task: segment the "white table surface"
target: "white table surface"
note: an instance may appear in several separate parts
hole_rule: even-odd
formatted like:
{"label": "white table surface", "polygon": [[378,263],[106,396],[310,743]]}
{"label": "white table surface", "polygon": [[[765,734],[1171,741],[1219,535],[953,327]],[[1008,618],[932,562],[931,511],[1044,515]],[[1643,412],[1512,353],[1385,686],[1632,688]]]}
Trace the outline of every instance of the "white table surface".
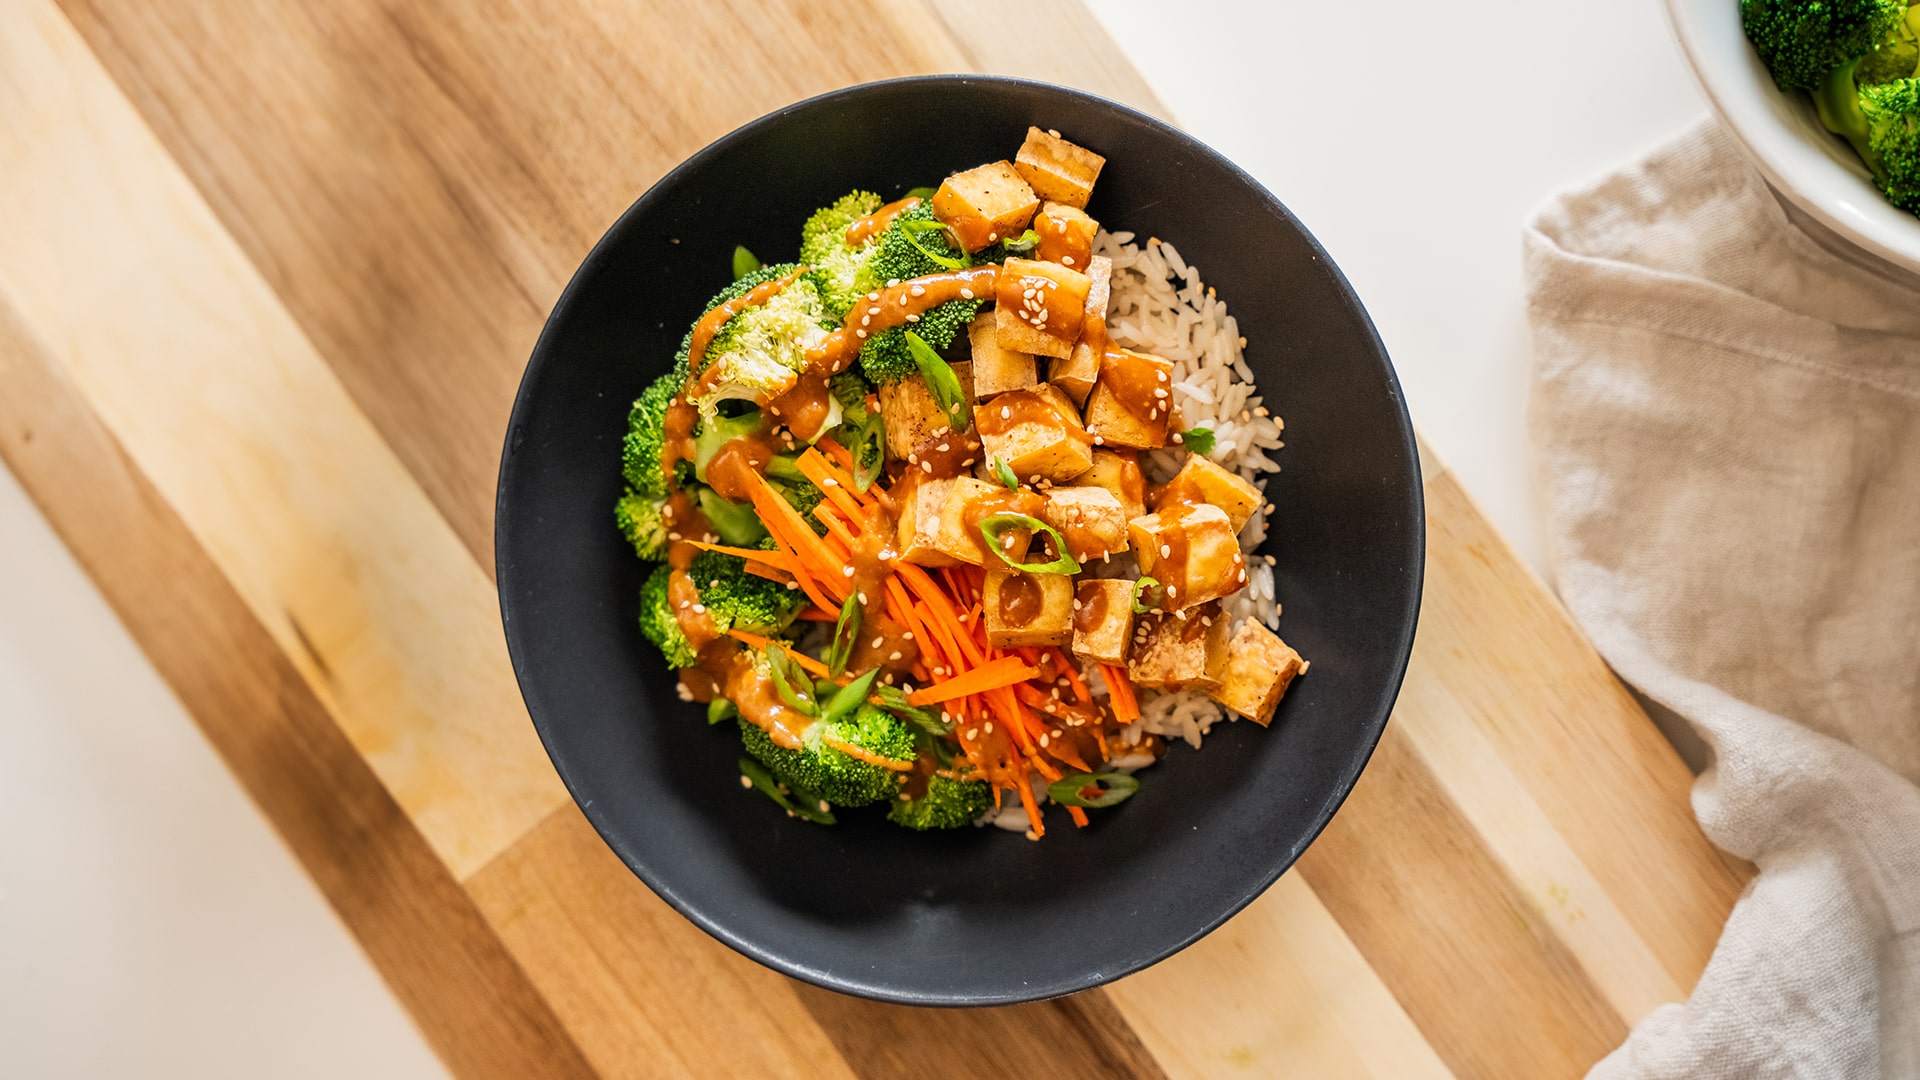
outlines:
{"label": "white table surface", "polygon": [[[1520,275],[1520,224],[1545,197],[1647,149],[1704,113],[1653,0],[1637,0],[1609,9],[1469,0],[1441,9],[1430,4],[1092,0],[1092,7],[1183,124],[1258,176],[1314,231],[1367,304],[1397,367],[1417,424],[1525,559],[1540,568],[1545,558],[1524,427],[1529,358]],[[10,475],[0,469],[0,1075],[27,1077],[421,1077],[446,1075],[348,933],[222,764]]]}

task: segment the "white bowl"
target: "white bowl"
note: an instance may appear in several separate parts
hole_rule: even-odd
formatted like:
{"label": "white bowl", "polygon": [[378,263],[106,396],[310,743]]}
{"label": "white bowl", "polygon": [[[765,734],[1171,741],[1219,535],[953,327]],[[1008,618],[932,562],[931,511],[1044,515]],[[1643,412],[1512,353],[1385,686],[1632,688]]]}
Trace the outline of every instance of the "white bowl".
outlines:
{"label": "white bowl", "polygon": [[1779,91],[1741,29],[1739,0],[1664,0],[1668,17],[1693,73],[1720,122],[1776,190],[1843,237],[1903,267],[1920,273],[1920,219],[1889,204],[1872,184],[1871,175],[1846,142],[1824,130],[1806,93]]}

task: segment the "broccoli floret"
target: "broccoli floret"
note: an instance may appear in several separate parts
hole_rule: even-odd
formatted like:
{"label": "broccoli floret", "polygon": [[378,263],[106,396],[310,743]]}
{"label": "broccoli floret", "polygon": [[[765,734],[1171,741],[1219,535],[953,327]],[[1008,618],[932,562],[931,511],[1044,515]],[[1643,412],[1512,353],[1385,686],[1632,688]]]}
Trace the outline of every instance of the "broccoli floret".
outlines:
{"label": "broccoli floret", "polygon": [[1863,87],[1860,94],[1862,111],[1868,124],[1870,147],[1883,169],[1878,184],[1892,205],[1920,215],[1920,79],[1907,78],[1883,85]]}
{"label": "broccoli floret", "polygon": [[670,668],[677,669],[694,666],[698,658],[684,634],[668,598],[671,567],[662,563],[655,568],[640,590],[640,627],[644,636],[662,651]]}
{"label": "broccoli floret", "polygon": [[1877,85],[1920,75],[1920,37],[1916,31],[1916,20],[1920,18],[1920,11],[1909,7],[1903,18],[1896,24],[1893,34],[1862,59],[1856,74],[1861,85]]}
{"label": "broccoli floret", "polygon": [[702,514],[722,541],[729,545],[741,547],[755,545],[768,535],[752,506],[728,501],[711,489],[702,487],[698,490],[697,501]]}
{"label": "broccoli floret", "polygon": [[[965,261],[968,257],[957,247],[950,244],[940,230],[920,232],[910,239],[904,227],[913,222],[934,220],[930,202],[924,202],[898,215],[881,236],[867,267],[874,281],[906,280],[948,270],[919,249],[913,241],[933,252]],[[889,384],[919,371],[904,339],[904,328],[895,328],[874,335],[863,346],[859,360],[868,379],[878,384]],[[984,299],[947,301],[925,312],[912,330],[936,350],[945,349],[980,310]]]}
{"label": "broccoli floret", "polygon": [[629,488],[615,505],[615,521],[618,529],[634,547],[640,558],[648,560],[659,560],[665,557],[667,542],[667,529],[661,514],[665,500],[648,498]]}
{"label": "broccoli floret", "polygon": [[[763,304],[738,312],[721,327],[705,349],[696,396],[690,395],[705,421],[715,418],[720,401],[740,399],[762,404],[790,388],[806,365],[805,352],[820,342],[833,324],[815,281],[803,275]],[[765,282],[798,271],[797,263],[767,266],[734,282],[708,305],[708,310]],[[683,346],[683,354],[690,352],[691,332]]]}
{"label": "broccoli floret", "polygon": [[866,805],[898,794],[901,773],[855,758],[827,744],[828,739],[843,742],[880,757],[909,762],[914,756],[913,735],[900,720],[870,705],[864,705],[850,718],[830,725],[816,720],[801,730],[802,748],[791,750],[775,745],[761,728],[742,718],[743,742],[748,753],[766,765],[784,784],[816,794],[833,804],[848,807]]}
{"label": "broccoli floret", "polygon": [[1835,70],[1855,63],[1891,37],[1907,9],[1903,0],[1741,0],[1742,27],[1781,89],[1819,90]]}
{"label": "broccoli floret", "polygon": [[659,499],[667,495],[667,479],[662,464],[665,418],[670,402],[685,383],[684,368],[677,366],[675,371],[663,376],[650,385],[634,403],[629,415],[628,430],[623,440],[623,474],[633,490],[648,498]]}
{"label": "broccoli floret", "polygon": [[888,819],[899,825],[918,830],[957,828],[978,819],[991,805],[991,789],[985,782],[955,780],[936,774],[930,777],[926,793],[921,798],[909,800],[896,799],[889,808]]}
{"label": "broccoli floret", "polygon": [[883,205],[881,197],[870,192],[854,191],[814,213],[802,227],[800,261],[814,269],[813,279],[820,290],[828,312],[836,320],[843,319],[861,294],[873,288],[871,275],[866,272],[868,260],[878,248],[877,240],[871,239],[857,246],[847,245],[845,231],[855,222],[873,213]]}
{"label": "broccoli floret", "polygon": [[748,573],[744,558],[720,552],[706,551],[695,557],[688,569],[709,617],[720,630],[738,629],[765,636],[777,634],[786,629],[808,601],[803,591],[786,589],[786,584]]}

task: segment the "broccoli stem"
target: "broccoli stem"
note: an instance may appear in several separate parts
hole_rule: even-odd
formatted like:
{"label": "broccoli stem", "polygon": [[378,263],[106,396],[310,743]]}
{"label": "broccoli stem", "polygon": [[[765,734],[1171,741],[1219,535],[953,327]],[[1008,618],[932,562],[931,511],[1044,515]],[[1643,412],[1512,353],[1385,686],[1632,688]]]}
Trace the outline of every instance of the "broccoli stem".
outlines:
{"label": "broccoli stem", "polygon": [[1870,147],[1868,123],[1859,103],[1859,92],[1855,77],[1859,63],[1857,59],[1831,70],[1812,94],[1819,117],[1828,130],[1846,139],[1853,147],[1863,162],[1872,170],[1877,181],[1885,182],[1886,170]]}

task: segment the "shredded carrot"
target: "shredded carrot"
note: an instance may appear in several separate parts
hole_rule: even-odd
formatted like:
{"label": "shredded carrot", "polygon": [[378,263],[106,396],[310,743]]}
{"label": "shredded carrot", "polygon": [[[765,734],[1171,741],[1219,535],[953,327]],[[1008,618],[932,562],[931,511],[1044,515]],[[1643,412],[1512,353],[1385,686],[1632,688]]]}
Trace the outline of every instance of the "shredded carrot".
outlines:
{"label": "shredded carrot", "polygon": [[815,444],[814,449],[818,450],[824,447],[825,455],[832,459],[844,469],[850,472],[854,471],[857,467],[850,451],[835,439],[827,438]]}
{"label": "shredded carrot", "polygon": [[688,541],[695,547],[702,550],[737,556],[751,563],[758,562],[784,570],[790,567],[792,559],[783,552],[759,549],[742,548],[696,541]]}
{"label": "shredded carrot", "polygon": [[746,573],[765,578],[772,581],[784,583],[791,582],[795,580],[792,574],[781,569],[759,562],[746,562],[743,567]]}
{"label": "shredded carrot", "polygon": [[[788,648],[788,655],[793,662],[818,678],[829,679],[833,677],[826,665],[794,649]],[[768,646],[770,639],[735,629],[731,629],[726,633],[754,649],[764,649]],[[846,681],[844,675],[837,683]]]}
{"label": "shredded carrot", "polygon": [[913,767],[913,761],[900,761],[880,756],[830,734],[826,734],[821,737],[823,743],[847,755],[882,768],[901,772],[910,771]]}
{"label": "shredded carrot", "polygon": [[764,524],[784,546],[791,548],[794,554],[807,564],[804,569],[831,583],[827,588],[844,583],[830,581],[838,573],[841,564],[785,498],[773,490],[759,474],[749,472],[748,477],[751,499]]}
{"label": "shredded carrot", "polygon": [[1040,810],[1037,805],[1023,767],[1017,770],[1018,781],[1017,790],[1036,838],[1045,836],[1045,829]]}
{"label": "shredded carrot", "polygon": [[1077,806],[1068,806],[1067,809],[1070,816],[1077,827],[1084,828],[1090,824],[1088,817],[1083,809]]}
{"label": "shredded carrot", "polygon": [[1037,670],[1016,657],[1006,657],[972,669],[964,673],[913,693],[908,697],[912,704],[921,705],[944,701],[974,693],[982,693],[1026,681],[1037,674]]}
{"label": "shredded carrot", "polygon": [[1110,692],[1110,700],[1116,719],[1123,723],[1129,723],[1141,717],[1137,695],[1124,669],[1114,665],[1102,664],[1101,668]]}
{"label": "shredded carrot", "polygon": [[1056,646],[1051,649],[1056,658],[1056,666],[1067,679],[1077,699],[1083,704],[1092,704],[1092,696],[1076,665],[1065,651]]}
{"label": "shredded carrot", "polygon": [[821,622],[837,622],[839,617],[837,613],[816,607],[812,607],[801,611],[795,618],[800,621]]}
{"label": "shredded carrot", "polygon": [[827,501],[856,521],[860,520],[864,506],[849,482],[843,483],[824,456],[812,449],[797,459],[796,464],[800,472],[820,490]]}

